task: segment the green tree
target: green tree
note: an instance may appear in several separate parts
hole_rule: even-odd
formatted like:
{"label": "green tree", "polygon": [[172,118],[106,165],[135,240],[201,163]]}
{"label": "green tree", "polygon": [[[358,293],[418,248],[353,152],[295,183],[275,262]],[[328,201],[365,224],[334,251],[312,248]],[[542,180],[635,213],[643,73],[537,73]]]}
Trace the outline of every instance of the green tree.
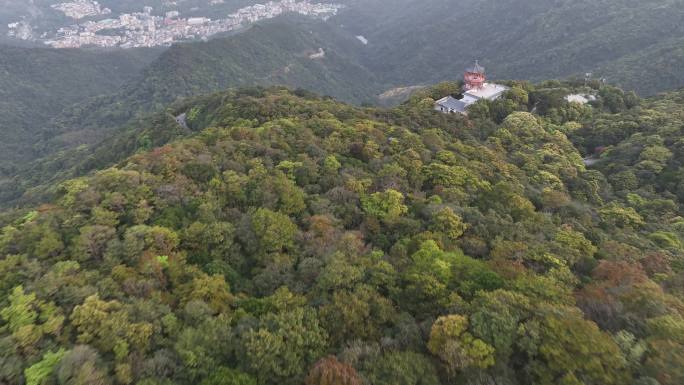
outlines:
{"label": "green tree", "polygon": [[554,239],[556,252],[565,259],[569,266],[573,266],[581,260],[585,258],[593,258],[598,249],[583,234],[578,232],[567,226],[566,226],[557,232]]}
{"label": "green tree", "polygon": [[522,324],[519,329],[519,339],[517,345],[526,356],[523,372],[525,381],[531,383],[558,384],[624,384],[628,377],[625,358],[612,338],[599,330],[596,324],[585,320],[579,311],[572,309],[563,310],[546,306],[538,316]]}
{"label": "green tree", "polygon": [[441,210],[436,214],[431,227],[432,231],[439,232],[445,234],[446,238],[451,241],[455,241],[462,236],[467,227],[463,222],[462,218],[457,215],[451,208],[448,207]]}
{"label": "green tree", "polygon": [[383,192],[377,192],[362,198],[362,206],[365,213],[388,223],[395,223],[400,217],[408,212],[408,207],[403,204],[404,200],[404,196],[401,192],[390,189]]}
{"label": "green tree", "polygon": [[51,229],[47,229],[42,235],[40,240],[36,246],[35,253],[38,258],[45,259],[52,258],[60,254],[64,249],[64,244],[59,234]]}
{"label": "green tree", "polygon": [[470,316],[470,327],[474,336],[481,339],[496,349],[496,356],[505,362],[513,352],[517,336],[518,327],[521,321],[525,319],[531,309],[531,301],[523,295],[517,293],[501,290],[490,292],[479,292],[471,304],[473,312]]}
{"label": "green tree", "polygon": [[637,164],[637,167],[642,167],[647,168],[656,173],[660,173],[665,167],[668,161],[672,158],[673,154],[667,147],[656,145],[651,145],[644,148],[639,157],[641,162]]}
{"label": "green tree", "polygon": [[118,301],[102,301],[98,295],[93,295],[85,299],[84,303],[75,307],[70,318],[78,333],[77,342],[84,344],[92,344],[105,352],[113,352],[118,360],[124,360],[132,350],[137,351],[143,351],[148,347],[153,331],[152,325],[144,322],[137,323],[129,321],[129,315],[124,306]]}
{"label": "green tree", "polygon": [[643,366],[646,374],[658,380],[659,383],[665,385],[673,385],[684,381],[684,320],[681,316],[675,315],[665,315],[650,319],[647,323],[648,332],[649,336],[646,342],[646,347],[645,358]]}
{"label": "green tree", "polygon": [[52,303],[48,303],[38,300],[35,293],[26,294],[22,286],[16,286],[9,296],[9,305],[0,311],[0,317],[5,321],[6,325],[0,329],[1,330],[6,328],[15,340],[17,347],[26,351],[32,351],[36,344],[46,335],[58,335],[61,331],[64,321],[64,317],[59,309]]}
{"label": "green tree", "polygon": [[225,277],[221,275],[216,275],[210,276],[202,274],[180,288],[178,293],[182,306],[194,301],[202,301],[210,308],[213,314],[229,314],[231,305],[234,303],[234,298],[230,291],[229,285],[225,282]]}
{"label": "green tree", "polygon": [[368,361],[364,366],[365,368],[364,373],[370,383],[374,385],[438,385],[442,382],[440,382],[437,370],[431,360],[422,354],[410,351],[390,351],[374,359]]}
{"label": "green tree", "polygon": [[312,310],[300,308],[276,314],[270,313],[263,318],[258,329],[254,329],[246,333],[242,338],[244,353],[244,363],[249,372],[253,373],[261,384],[274,384],[279,383],[294,384],[303,380],[307,369],[322,356],[327,344],[327,334],[320,326],[316,315]]}
{"label": "green tree", "polygon": [[183,364],[183,371],[194,383],[203,378],[209,384],[223,384],[216,381],[224,381],[231,385],[234,380],[236,385],[244,382],[248,384],[253,381],[250,376],[235,370],[220,367],[220,365],[229,359],[232,347],[231,328],[228,318],[222,316],[216,317],[207,316],[199,321],[196,327],[186,327],[178,331],[174,338],[175,342],[174,349]]}
{"label": "green tree", "polygon": [[233,241],[235,230],[234,226],[230,223],[218,221],[210,224],[206,224],[201,222],[195,222],[186,228],[182,235],[182,245],[191,252],[189,261],[200,265],[204,265],[215,259],[223,259],[228,256],[233,245]]}
{"label": "green tree", "polygon": [[342,166],[341,164],[334,155],[328,155],[324,160],[323,167],[324,165],[324,171],[328,174],[336,174],[341,167]]}
{"label": "green tree", "polygon": [[114,228],[107,226],[94,225],[80,228],[80,235],[76,241],[75,250],[76,256],[79,261],[101,260],[104,254],[108,242],[116,236],[116,231]]}
{"label": "green tree", "polygon": [[48,378],[52,375],[55,368],[68,352],[64,349],[60,349],[55,352],[48,352],[44,354],[42,360],[33,365],[25,370],[26,385],[45,385],[49,383]]}
{"label": "green tree", "polygon": [[20,329],[34,324],[39,316],[38,312],[36,308],[37,299],[35,293],[25,294],[24,290],[22,286],[16,286],[10,295],[9,299],[10,305],[0,311],[0,315],[7,324],[7,326],[10,332],[16,332]]}
{"label": "green tree", "polygon": [[362,285],[351,291],[336,291],[333,295],[330,303],[322,307],[320,311],[321,320],[330,336],[330,342],[338,346],[345,341],[351,341],[356,339],[367,340],[378,340],[384,327],[395,316],[392,302],[380,295],[374,290],[368,286]]}
{"label": "green tree", "polygon": [[277,253],[285,251],[293,246],[293,239],[298,229],[296,225],[285,215],[267,209],[261,208],[255,211],[251,216],[251,229],[256,238],[257,242],[255,251],[260,254]]}
{"label": "green tree", "polygon": [[466,317],[458,315],[451,315],[438,318],[432,326],[428,343],[428,349],[443,362],[450,376],[454,376],[463,370],[471,368],[486,368],[495,364],[494,356],[495,350],[492,346],[473,336],[468,330],[469,323]]}
{"label": "green tree", "polygon": [[201,385],[257,385],[256,379],[249,375],[241,372],[237,370],[224,367],[220,367],[212,372],[209,376],[202,380]]}
{"label": "green tree", "polygon": [[630,207],[626,208],[614,203],[613,203],[604,207],[599,210],[602,220],[609,224],[624,228],[625,227],[638,228],[644,225],[645,223],[642,217],[637,213],[635,209]]}
{"label": "green tree", "polygon": [[401,296],[397,298],[397,302],[415,314],[437,314],[441,309],[445,309],[452,300],[452,296],[449,287],[453,274],[452,268],[454,259],[452,254],[444,253],[434,241],[426,241],[421,246],[419,250],[411,256],[411,263],[402,275],[403,282]]}

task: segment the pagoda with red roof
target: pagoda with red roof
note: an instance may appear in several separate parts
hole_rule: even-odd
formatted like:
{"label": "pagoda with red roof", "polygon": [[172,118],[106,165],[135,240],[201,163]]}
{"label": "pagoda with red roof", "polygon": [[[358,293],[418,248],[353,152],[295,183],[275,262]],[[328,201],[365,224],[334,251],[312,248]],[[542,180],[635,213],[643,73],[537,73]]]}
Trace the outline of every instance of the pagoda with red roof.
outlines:
{"label": "pagoda with red roof", "polygon": [[480,100],[487,100],[492,101],[501,98],[504,93],[509,90],[509,87],[493,83],[486,83],[486,77],[485,70],[477,60],[473,66],[465,70],[463,91],[463,95],[448,95],[440,99],[435,102],[435,110],[445,113],[458,113],[467,114],[467,108]]}
{"label": "pagoda with red roof", "polygon": [[470,67],[465,70],[464,79],[464,88],[466,91],[471,90],[475,90],[483,88],[486,81],[486,76],[484,67],[480,66],[478,61],[476,59],[474,66]]}

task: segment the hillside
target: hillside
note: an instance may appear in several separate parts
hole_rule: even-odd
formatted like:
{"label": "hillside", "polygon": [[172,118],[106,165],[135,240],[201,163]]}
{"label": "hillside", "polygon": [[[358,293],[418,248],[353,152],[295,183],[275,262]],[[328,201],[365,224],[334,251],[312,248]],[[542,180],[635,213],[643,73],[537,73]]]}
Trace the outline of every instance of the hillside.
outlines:
{"label": "hillside", "polygon": [[660,92],[677,88],[684,86],[684,75],[681,70],[684,59],[684,36],[664,40],[641,50],[637,50],[624,56],[618,60],[602,64],[596,72],[610,77],[610,81],[621,85],[626,89],[633,89],[647,95],[653,95]]}
{"label": "hillside", "polygon": [[457,77],[461,69],[478,58],[492,74],[501,79],[526,79],[535,81],[552,78],[561,78],[593,72],[595,77],[604,77],[614,84],[648,95],[684,86],[684,78],[679,70],[684,64],[684,55],[680,46],[684,35],[684,1],[582,0],[545,1],[541,0],[498,0],[470,1],[433,0],[418,2],[404,1],[387,8],[381,0],[362,1],[348,0],[349,9],[333,20],[347,28],[350,33],[364,35],[369,41],[366,66],[392,84],[405,85],[432,83]]}
{"label": "hillside", "polygon": [[[382,88],[374,76],[357,62],[362,45],[356,38],[343,35],[331,25],[301,17],[287,16],[257,25],[239,34],[209,41],[175,45],[159,54],[157,50],[99,52],[95,51],[30,50],[27,55],[8,55],[5,59],[7,68],[5,94],[14,96],[6,101],[7,120],[0,124],[0,135],[4,146],[0,160],[5,160],[0,177],[0,205],[8,204],[28,187],[46,183],[70,172],[72,164],[93,156],[80,145],[106,147],[110,142],[104,140],[132,125],[140,124],[139,119],[164,110],[164,106],[178,99],[237,86],[282,84],[297,88],[304,88],[356,103],[373,100]],[[142,60],[127,65],[124,59],[138,57]],[[8,52],[25,52],[17,48],[7,48]],[[31,62],[25,66],[21,60]]]}
{"label": "hillside", "polygon": [[50,119],[57,115],[66,107],[94,96],[112,92],[120,87],[154,59],[159,52],[158,50],[103,52],[70,50],[62,51],[34,48],[19,48],[0,45],[0,112],[2,116],[0,126],[0,178],[14,165],[11,161],[21,162],[35,158],[37,154],[33,146],[38,141],[44,138],[44,131]]}
{"label": "hillside", "polygon": [[[123,92],[136,100],[143,100],[156,104],[164,104],[181,97],[222,90],[229,87],[250,86],[279,84],[308,89],[339,98],[346,101],[359,103],[372,100],[377,86],[369,72],[360,67],[358,60],[364,48],[356,38],[343,35],[334,26],[318,21],[296,16],[285,16],[255,25],[245,32],[227,38],[210,40],[209,42],[177,45],[166,52],[146,69],[142,82],[129,85]],[[321,48],[326,54],[319,58],[312,58]]]}
{"label": "hillside", "polygon": [[[661,190],[645,189],[624,196],[610,173],[587,169],[572,141],[591,140],[582,130],[598,133],[599,122],[632,118],[673,135],[682,128],[680,115],[663,112],[684,110],[681,93],[643,102],[617,89],[603,88],[594,107],[565,104],[557,91],[574,85],[548,82],[536,86],[520,83],[502,101],[478,104],[469,118],[432,112],[432,99],[451,93],[457,85],[446,84],[414,94],[409,102],[393,110],[355,107],[303,92],[294,93],[282,88],[234,90],[184,101],[168,113],[187,112],[189,132],[175,130],[136,132],[150,148],[91,175],[61,183],[52,201],[33,210],[3,213],[0,239],[0,380],[5,384],[302,384],[479,384],[678,385],[684,380],[681,370],[684,359],[684,245],[682,198]],[[662,157],[662,149],[642,150],[642,162]],[[540,117],[525,111],[536,104]],[[663,171],[644,165],[658,177]]]}
{"label": "hillside", "polygon": [[[129,55],[128,51],[98,55],[94,52],[80,52],[79,63],[87,63],[91,54],[96,62],[81,67],[71,62],[52,58],[47,62],[25,55],[30,64],[11,63],[11,68],[27,68],[26,74],[7,76],[5,91],[19,97],[8,98],[3,107],[8,117],[0,128],[4,159],[20,162],[3,163],[0,185],[14,185],[12,198],[34,183],[10,178],[28,174],[27,169],[44,168],[31,174],[45,177],[67,172],[67,167],[56,167],[55,158],[81,157],[85,152],[76,149],[81,145],[96,145],[148,113],[160,110],[177,99],[232,87],[282,84],[295,88],[302,88],[357,104],[390,104],[402,99],[418,86],[461,77],[461,70],[475,58],[480,58],[492,77],[536,80],[553,77],[563,78],[592,71],[595,77],[607,77],[609,82],[647,94],[684,86],[682,52],[684,7],[681,0],[655,4],[652,0],[637,2],[624,0],[550,2],[519,0],[467,2],[436,0],[421,2],[402,0],[390,8],[375,0],[363,2],[348,0],[346,10],[326,24],[291,15],[260,24],[240,34],[209,41],[176,45],[139,71],[155,55],[143,50],[129,56],[145,56],[135,64],[116,63]],[[74,56],[73,52],[55,51],[50,56]],[[354,35],[365,35],[369,45],[362,44]],[[8,195],[0,191],[3,202]]]}
{"label": "hillside", "polygon": [[[347,7],[330,22],[343,29],[343,33],[332,26],[314,27],[318,45],[325,45],[342,56],[330,59],[332,68],[322,69],[291,57],[286,60],[283,54],[292,55],[299,47],[288,39],[275,46],[256,33],[239,43],[235,41],[186,47],[172,52],[165,63],[161,61],[156,69],[167,70],[171,63],[181,63],[185,66],[197,55],[197,71],[184,69],[184,77],[191,89],[214,90],[217,85],[243,85],[252,80],[250,85],[280,83],[299,84],[354,102],[375,101],[374,96],[389,88],[429,84],[458,77],[462,69],[477,57],[496,78],[538,80],[584,75],[590,71],[598,78],[606,78],[613,84],[647,95],[684,86],[684,79],[678,70],[684,62],[681,44],[684,37],[684,0],[659,1],[607,0],[593,1],[491,0],[477,1],[429,0],[425,1],[397,0],[388,7],[385,0],[338,0]],[[180,9],[184,12],[203,14],[209,10],[215,15],[222,15],[237,7],[252,4],[252,0],[232,0],[209,6],[204,1],[162,2],[157,0],[145,2],[159,10]],[[104,3],[116,12],[140,9],[140,3],[133,1]],[[312,72],[300,71],[292,77],[277,73],[294,62]],[[143,92],[176,91],[173,86],[151,82]],[[369,46],[349,48],[357,34],[368,38]],[[224,74],[216,73],[216,65],[224,65],[235,78],[224,80]],[[42,12],[39,8],[48,8],[48,1],[31,11],[49,20],[51,12]],[[27,7],[26,2],[10,1],[6,12],[12,14],[11,7]],[[331,73],[339,77],[322,87],[322,77]],[[239,53],[234,59],[222,53],[228,48],[237,49]],[[294,18],[288,21],[294,25],[308,24],[307,20]],[[252,52],[242,44],[259,47],[259,52]],[[281,31],[271,30],[275,41]],[[174,73],[166,75],[175,80],[180,74]],[[184,87],[178,87],[182,95],[188,93]],[[352,80],[357,87],[344,87]],[[357,79],[348,73],[359,73]],[[268,58],[258,56],[268,53]],[[252,73],[250,65],[258,72]]]}
{"label": "hillside", "polygon": [[598,148],[601,150],[599,161],[595,167],[606,175],[614,190],[625,196],[636,205],[649,205],[670,204],[658,198],[663,196],[680,202],[684,201],[684,90],[678,92],[668,93],[646,101],[635,111],[626,111],[619,114],[590,122],[570,135],[579,147],[588,153]]}
{"label": "hillside", "polygon": [[[37,108],[41,113],[19,118],[7,123],[7,129],[0,134],[23,144],[6,147],[6,160],[23,160],[23,165],[7,167],[6,178],[0,180],[0,206],[10,204],[26,190],[39,184],[45,185],[72,172],[75,163],[83,163],[84,159],[93,159],[98,164],[107,164],[94,154],[108,150],[111,141],[121,137],[120,133],[128,128],[149,124],[149,120],[140,122],[158,111],[163,116],[164,107],[177,99],[237,86],[282,84],[297,88],[306,88],[347,101],[359,103],[370,100],[382,89],[375,78],[356,61],[363,46],[357,39],[338,34],[338,30],[330,25],[301,17],[288,16],[257,25],[237,35],[203,42],[176,45],[165,51],[136,75],[132,69],[126,72],[131,79],[119,87],[110,87],[108,93],[74,104],[69,101],[78,93],[72,91],[69,97],[63,97],[71,88],[72,84],[64,84],[72,79],[79,89],[88,89],[91,94],[99,94],[96,80],[91,81],[93,87],[82,87],[83,81],[94,67],[53,82],[58,91],[44,87],[39,98],[33,101],[22,94],[8,109],[27,112]],[[48,101],[61,97],[59,101],[43,107],[35,104],[42,100]],[[55,68],[69,72],[68,65],[55,65]],[[53,79],[48,67],[43,76]],[[108,79],[112,83],[117,81],[116,75]],[[60,56],[65,51],[50,51]],[[325,53],[323,57],[310,56],[320,54],[321,50]],[[118,55],[134,51],[116,51]],[[44,68],[37,61],[35,68]],[[19,84],[15,76],[13,87]],[[34,83],[42,84],[37,76]],[[105,62],[108,56],[99,56]]]}
{"label": "hillside", "polygon": [[[73,147],[74,140],[79,140],[83,143],[95,143],[110,129],[120,126],[139,114],[154,111],[179,98],[217,91],[230,87],[283,84],[296,88],[304,88],[352,102],[361,102],[371,100],[381,87],[370,73],[356,62],[361,44],[355,38],[339,35],[335,28],[324,23],[302,17],[289,16],[262,23],[234,36],[202,42],[174,45],[146,68],[141,76],[127,83],[116,93],[95,99],[65,111],[56,120],[55,129],[52,133],[56,138],[45,145],[48,149],[64,145]],[[326,54],[320,58],[310,58],[321,50]]]}

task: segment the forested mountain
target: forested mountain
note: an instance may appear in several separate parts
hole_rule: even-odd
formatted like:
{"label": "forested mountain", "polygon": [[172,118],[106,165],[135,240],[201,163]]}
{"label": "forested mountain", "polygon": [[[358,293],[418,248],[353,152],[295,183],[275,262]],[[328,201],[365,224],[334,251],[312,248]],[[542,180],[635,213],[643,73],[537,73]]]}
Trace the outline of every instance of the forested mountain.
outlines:
{"label": "forested mountain", "polygon": [[627,195],[634,205],[654,206],[671,203],[657,198],[661,196],[676,200],[684,201],[684,95],[682,91],[663,95],[657,98],[644,102],[641,109],[598,119],[569,135],[578,146],[590,152],[598,148],[601,153],[600,160],[596,165],[597,169],[606,175],[615,189]]}
{"label": "forested mountain", "polygon": [[[363,1],[349,0],[340,15],[326,22],[317,22],[301,17],[286,16],[258,25],[236,36],[173,46],[140,71],[157,53],[123,51],[107,53],[35,50],[24,56],[15,51],[2,59],[21,57],[28,65],[13,59],[3,80],[4,109],[7,117],[0,125],[3,160],[0,199],[7,204],[6,186],[11,186],[13,197],[34,183],[10,178],[62,173],[68,170],[52,160],[73,158],[79,145],[96,145],[140,116],[157,110],[179,98],[220,90],[233,86],[282,84],[305,89],[357,104],[376,103],[380,93],[393,87],[419,85],[460,77],[462,68],[478,57],[494,78],[533,79],[570,76],[592,71],[595,77],[607,77],[609,82],[647,94],[684,85],[682,76],[684,31],[680,21],[684,18],[684,5],[681,0],[667,2],[614,0],[588,1],[487,0],[476,2],[436,0],[421,2],[401,0],[389,7],[381,0]],[[354,36],[362,35],[369,40],[366,46]],[[84,102],[84,97],[103,95]]]}
{"label": "forested mountain", "polygon": [[[301,91],[294,93],[283,88],[234,90],[178,102],[151,128],[130,131],[128,151],[142,151],[92,175],[62,182],[48,205],[0,215],[0,381],[5,384],[412,384],[481,384],[676,385],[684,382],[684,230],[681,162],[684,97],[682,91],[645,101],[615,88],[585,89],[570,83],[548,82],[540,84],[508,83],[514,88],[501,101],[476,103],[468,117],[433,112],[434,99],[456,92],[460,85],[448,83],[417,93],[407,103],[390,110],[354,107]],[[564,94],[595,91],[599,97],[592,106],[566,103]],[[596,169],[585,168],[581,156],[605,146]],[[179,112],[187,113],[187,130],[172,119]]]}
{"label": "forested mountain", "polygon": [[[174,46],[162,51],[79,51],[0,47],[0,353],[0,385],[684,385],[684,89],[643,98],[638,95],[684,86],[684,0],[475,0],[338,0],[348,7],[326,22],[287,15],[230,36]],[[498,101],[479,100],[463,115],[434,112],[435,100],[462,93],[461,82],[436,82],[456,78],[476,58],[509,90]],[[409,98],[391,109],[370,106],[383,90],[406,85],[389,96]],[[590,71],[609,81],[559,79]],[[213,6],[206,0],[179,1],[179,7]],[[0,0],[0,5],[32,7],[38,3]],[[567,102],[569,94],[587,95],[587,104]],[[216,6],[229,8],[247,1],[227,0]],[[129,7],[139,3],[127,0],[115,4]]]}
{"label": "forested mountain", "polygon": [[80,51],[76,50],[62,51],[46,49],[9,47],[0,45],[0,134],[0,179],[15,165],[13,161],[21,162],[34,159],[37,155],[33,145],[45,137],[43,132],[49,121],[66,107],[94,96],[109,93],[116,90],[151,62],[160,51],[156,50],[135,50],[110,52],[102,51]]}
{"label": "forested mountain", "polygon": [[372,100],[380,89],[372,74],[358,64],[362,44],[353,37],[342,35],[331,25],[303,17],[289,16],[261,23],[237,35],[209,41],[175,45],[166,51],[143,71],[142,75],[129,82],[117,92],[68,109],[56,121],[57,130],[69,132],[78,127],[102,133],[105,129],[118,126],[139,114],[155,110],[179,98],[222,90],[229,87],[279,84],[303,88],[337,97],[343,100],[359,103]]}
{"label": "forested mountain", "polygon": [[355,34],[364,35],[369,41],[368,67],[390,83],[402,85],[434,82],[454,78],[474,59],[479,59],[497,78],[534,80],[561,78],[593,72],[595,77],[605,77],[612,83],[647,94],[684,86],[684,54],[682,50],[684,35],[684,1],[635,0],[496,0],[468,1],[462,0],[396,1],[389,5],[383,0],[348,0],[349,9],[333,20]]}
{"label": "forested mountain", "polygon": [[[260,24],[238,35],[204,42],[176,45],[167,50],[136,75],[133,69],[125,72],[132,78],[119,87],[111,87],[109,93],[102,96],[95,79],[88,88],[82,85],[91,71],[96,71],[99,76],[108,74],[91,66],[80,72],[69,73],[74,75],[53,81],[60,91],[42,88],[35,103],[23,95],[15,100],[18,105],[13,110],[28,112],[36,108],[43,112],[26,119],[14,119],[3,132],[9,138],[8,143],[23,142],[23,146],[7,147],[5,159],[26,161],[21,166],[7,162],[6,178],[0,180],[0,206],[11,203],[27,189],[40,183],[44,185],[73,171],[74,163],[83,163],[84,158],[93,159],[98,164],[104,163],[93,154],[111,145],[112,140],[120,140],[126,127],[148,124],[139,120],[163,110],[165,105],[179,98],[221,90],[233,86],[281,84],[309,89],[355,103],[372,101],[382,89],[375,77],[358,62],[363,45],[355,37],[343,35],[332,25],[302,17],[291,16]],[[65,107],[73,98],[60,97],[71,89],[72,84],[63,84],[70,79],[74,80],[74,86],[100,96]],[[59,99],[45,108],[35,105],[40,99],[51,103],[54,98]],[[68,55],[63,51],[49,51],[75,60],[78,56]],[[56,68],[69,71],[68,65],[55,63]],[[100,60],[106,61],[108,56],[99,56]],[[113,75],[109,82],[119,81]],[[78,94],[72,91],[70,96],[74,98]],[[81,145],[95,146],[92,150]],[[33,64],[42,69],[39,61]],[[42,84],[36,75],[36,84]],[[122,54],[131,51],[116,51]],[[13,85],[18,85],[15,76]],[[43,76],[54,76],[46,72]]]}

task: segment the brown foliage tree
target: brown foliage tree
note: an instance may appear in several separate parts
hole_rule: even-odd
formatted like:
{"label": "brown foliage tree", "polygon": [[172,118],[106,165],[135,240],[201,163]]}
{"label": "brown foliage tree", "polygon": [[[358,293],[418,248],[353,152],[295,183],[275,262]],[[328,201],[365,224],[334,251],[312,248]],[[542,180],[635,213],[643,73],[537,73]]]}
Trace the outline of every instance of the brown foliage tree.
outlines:
{"label": "brown foliage tree", "polygon": [[352,366],[339,362],[333,355],[318,361],[311,369],[305,381],[305,385],[361,385],[362,382],[358,374]]}

